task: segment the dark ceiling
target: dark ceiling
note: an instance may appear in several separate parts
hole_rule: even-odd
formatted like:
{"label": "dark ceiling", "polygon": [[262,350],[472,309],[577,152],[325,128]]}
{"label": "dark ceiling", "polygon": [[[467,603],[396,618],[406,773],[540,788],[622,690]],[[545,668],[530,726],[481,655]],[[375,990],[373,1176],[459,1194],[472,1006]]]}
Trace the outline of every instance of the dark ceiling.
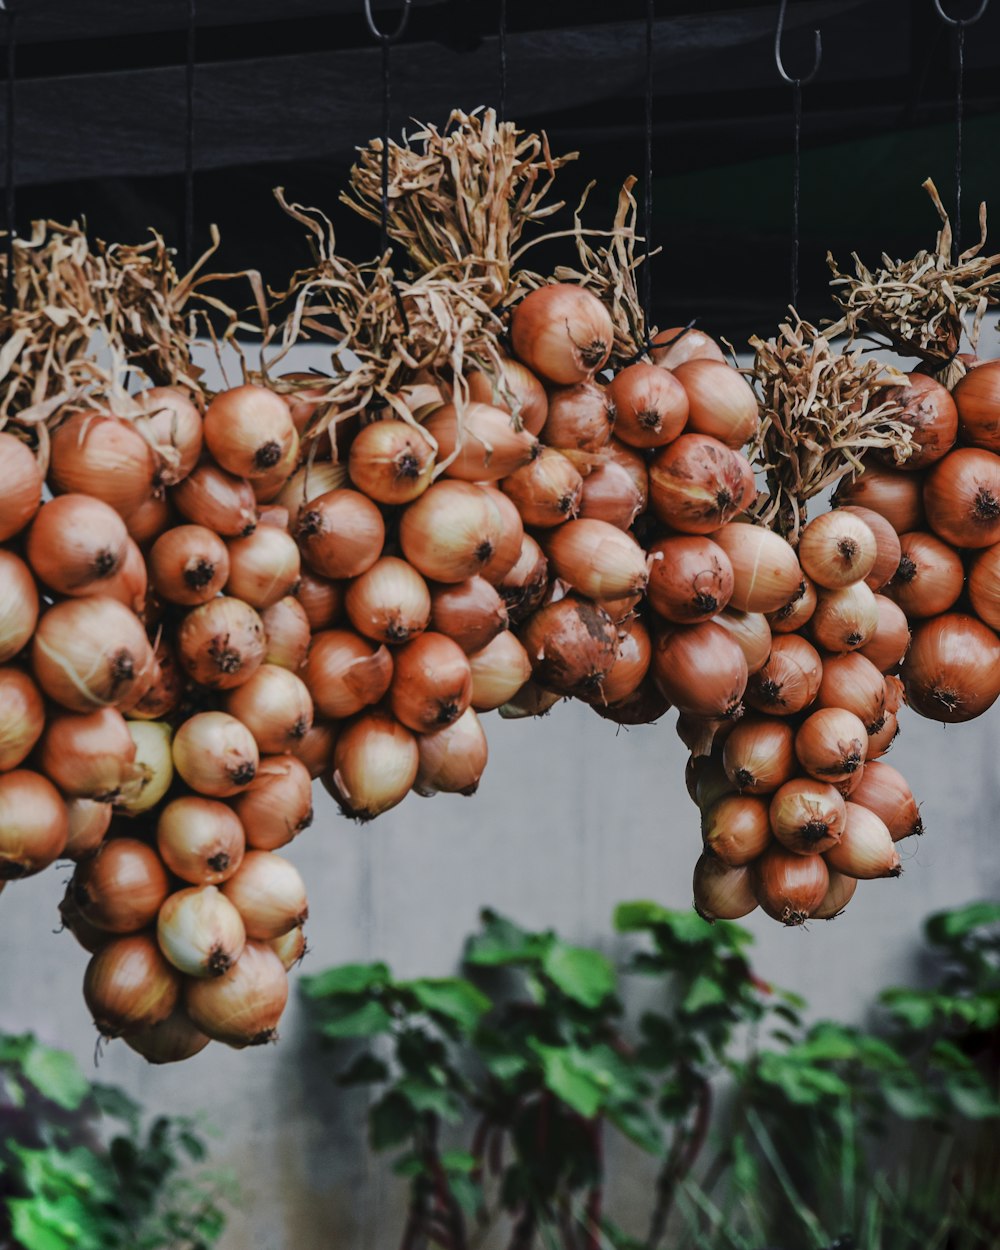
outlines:
{"label": "dark ceiling", "polygon": [[[664,249],[654,263],[656,315],[662,325],[690,319],[740,342],[753,330],[770,331],[789,297],[792,98],[776,69],[772,52],[777,4],[733,0],[657,0],[655,34],[655,239]],[[337,204],[354,148],[379,130],[381,102],[380,53],[366,29],[362,0],[198,0],[195,143],[197,242],[207,243],[209,222],[221,226],[225,269],[255,265],[277,284],[307,256],[299,229],[275,207],[269,188],[283,184],[291,198],[329,210],[343,251],[363,258],[377,249],[377,230]],[[784,57],[792,71],[811,63],[813,27],[823,32],[823,67],[803,95],[801,308],[815,318],[827,312],[825,252],[904,255],[932,242],[938,221],[919,183],[933,175],[948,205],[953,199],[955,61],[953,39],[928,0],[789,0]],[[187,0],[18,0],[17,145],[18,222],[23,232],[31,217],[86,218],[95,234],[133,242],[151,225],[178,241],[182,208]],[[605,224],[623,176],[643,169],[644,0],[508,0],[508,114],[524,126],[547,129],[555,151],[580,150],[580,161],[562,177],[570,204],[591,178],[600,184],[590,204],[595,224]],[[442,123],[451,109],[497,103],[499,0],[415,0],[409,28],[391,60],[394,133],[410,118]],[[1000,200],[1000,0],[967,33],[964,165],[965,235],[973,234],[978,199]],[[971,13],[979,0],[943,0],[953,16]],[[396,24],[399,3],[377,9],[384,26]]]}

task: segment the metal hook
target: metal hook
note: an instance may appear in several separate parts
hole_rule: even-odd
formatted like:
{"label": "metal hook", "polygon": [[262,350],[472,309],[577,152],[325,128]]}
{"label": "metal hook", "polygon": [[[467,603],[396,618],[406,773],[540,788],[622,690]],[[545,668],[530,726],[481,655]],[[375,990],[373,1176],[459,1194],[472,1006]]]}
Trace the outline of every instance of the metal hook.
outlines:
{"label": "metal hook", "polygon": [[[809,83],[816,75],[820,68],[822,56],[822,47],[820,31],[814,30],[815,41],[814,48],[814,65],[807,75],[795,78],[789,75],[784,68],[781,53],[781,46],[784,30],[784,23],[787,4],[787,0],[780,0],[778,11],[774,48],[775,61],[779,73],[783,80],[792,86],[800,86]],[[984,7],[988,0],[984,0]]]}
{"label": "metal hook", "polygon": [[977,22],[983,16],[990,0],[983,0],[976,12],[968,18],[960,19],[950,17],[943,9],[941,0],[933,0],[935,9],[943,21],[948,24],[963,29]]}
{"label": "metal hook", "polygon": [[371,0],[364,0],[365,17],[369,29],[374,38],[384,45],[388,45],[396,42],[403,36],[408,22],[412,0],[403,0],[403,10],[397,28],[391,33],[386,33],[380,30],[375,20],[372,10]]}

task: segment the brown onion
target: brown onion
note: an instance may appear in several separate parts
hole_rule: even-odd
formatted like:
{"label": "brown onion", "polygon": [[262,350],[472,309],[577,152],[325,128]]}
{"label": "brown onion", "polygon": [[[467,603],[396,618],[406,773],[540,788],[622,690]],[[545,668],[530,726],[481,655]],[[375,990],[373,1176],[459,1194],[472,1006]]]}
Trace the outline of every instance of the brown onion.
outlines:
{"label": "brown onion", "polygon": [[471,795],[476,792],[488,758],[487,740],[475,711],[470,707],[454,722],[433,732],[418,736],[419,768],[414,788],[418,794],[428,796],[441,792]]}
{"label": "brown onion", "polygon": [[420,429],[400,420],[380,420],[363,427],[352,442],[349,455],[348,468],[352,483],[364,494],[380,503],[396,505],[408,503],[423,493],[431,483],[435,465],[435,453],[433,445]]}
{"label": "brown onion", "polygon": [[878,628],[879,616],[874,594],[864,582],[857,582],[840,590],[824,591],[818,595],[817,606],[809,623],[810,631],[814,640],[827,651],[837,652],[856,650],[870,642]]}
{"label": "brown onion", "polygon": [[883,592],[896,603],[910,619],[939,615],[951,608],[961,594],[965,578],[963,562],[954,548],[929,534],[916,532],[900,535],[901,558],[895,575]]}
{"label": "brown onion", "polygon": [[689,401],[688,431],[709,435],[735,450],[745,445],[756,435],[760,422],[757,398],[752,388],[739,371],[726,363],[704,358],[696,358],[673,366],[673,374],[681,383]]}
{"label": "brown onion", "polygon": [[100,593],[112,598],[123,604],[137,615],[142,616],[146,610],[148,579],[145,559],[139,546],[129,537],[126,542],[124,559],[117,573],[99,583]]}
{"label": "brown onion", "polygon": [[777,790],[771,799],[769,813],[771,829],[777,839],[788,850],[805,856],[820,853],[835,845],[842,834],[846,817],[845,802],[835,785],[809,777],[798,777],[788,781]]}
{"label": "brown onion", "polygon": [[[597,465],[583,480],[578,516],[582,518],[602,520],[624,530],[629,530],[636,518],[645,508],[648,489],[637,484],[635,477],[619,460],[609,458],[605,463]],[[643,462],[642,467],[643,479],[648,478]]]}
{"label": "brown onion", "polygon": [[694,908],[700,917],[709,922],[740,919],[755,910],[758,904],[751,886],[750,871],[748,867],[730,868],[715,856],[703,853],[696,862],[693,880]]}
{"label": "brown onion", "polygon": [[113,812],[111,804],[84,798],[75,798],[67,800],[66,807],[68,822],[68,834],[63,854],[74,860],[79,860],[96,850],[101,844],[109,828]]}
{"label": "brown onion", "polygon": [[309,951],[304,932],[302,928],[294,928],[287,933],[267,943],[278,955],[284,968],[288,971],[302,960]]}
{"label": "brown onion", "polygon": [[648,576],[645,552],[632,537],[606,522],[581,519],[570,521],[545,537],[545,550],[554,573],[572,588],[595,600],[613,600],[641,593],[646,588]]}
{"label": "brown onion", "polygon": [[882,392],[882,401],[903,404],[903,411],[893,415],[892,420],[906,426],[911,432],[910,454],[901,459],[895,458],[893,450],[885,449],[876,453],[882,461],[907,472],[921,470],[939,460],[954,446],[958,433],[959,418],[955,400],[945,387],[924,373],[912,372],[908,376],[909,385],[890,388]]}
{"label": "brown onion", "polygon": [[205,445],[213,457],[224,470],[239,477],[252,478],[261,477],[280,462],[297,436],[287,404],[279,395],[263,387],[247,384],[219,392],[207,407],[204,418],[203,429]]}
{"label": "brown onion", "polygon": [[749,867],[755,896],[763,910],[772,918],[788,926],[802,925],[822,903],[829,887],[828,871],[822,856],[795,854],[778,845],[773,845]]}
{"label": "brown onion", "polygon": [[26,443],[7,430],[0,433],[0,542],[8,540],[25,528],[39,510],[42,495],[43,475],[39,462]]}
{"label": "brown onion", "polygon": [[126,710],[131,719],[161,720],[171,715],[178,707],[183,691],[183,677],[173,651],[161,638],[154,652],[149,684],[138,701],[130,702]]}
{"label": "brown onion", "polygon": [[660,719],[670,708],[669,700],[661,693],[651,678],[647,676],[631,695],[607,704],[597,703],[590,705],[602,718],[626,727],[653,723]]}
{"label": "brown onion", "polygon": [[266,648],[264,663],[275,664],[294,672],[301,668],[307,656],[311,633],[309,621],[306,612],[297,598],[286,596],[260,613],[265,635]]}
{"label": "brown onion", "polygon": [[152,922],[170,891],[167,873],[156,851],[137,839],[123,837],[106,840],[93,855],[77,864],[73,879],[73,897],[81,913],[90,923],[114,933],[138,932]]}
{"label": "brown onion", "polygon": [[967,372],[956,385],[952,393],[957,409],[959,427],[963,442],[995,452],[1000,451],[1000,362],[992,360],[982,362]]}
{"label": "brown onion", "polygon": [[393,644],[403,643],[425,630],[431,618],[431,594],[424,579],[407,561],[391,556],[383,556],[365,572],[349,584],[345,599],[346,613],[351,623],[358,632],[371,640]]}
{"label": "brown onion", "polygon": [[600,607],[571,595],[540,608],[527,620],[522,631],[522,640],[531,660],[535,681],[558,694],[600,699],[603,684],[613,665],[617,651],[617,631],[611,617]]}
{"label": "brown onion", "polygon": [[817,594],[814,584],[804,576],[795,597],[776,611],[765,615],[770,628],[775,634],[791,633],[798,631],[811,619],[817,603]]}
{"label": "brown onion", "polygon": [[868,746],[868,731],[863,722],[853,713],[841,708],[823,708],[809,715],[795,734],[795,753],[801,765],[810,776],[832,782],[845,781],[865,763]]}
{"label": "brown onion", "polygon": [[393,714],[405,726],[417,733],[427,733],[455,721],[468,708],[471,698],[471,672],[467,657],[458,644],[444,635],[431,631],[423,634],[402,646],[395,652],[392,682],[389,691],[389,701]]}
{"label": "brown onion", "polygon": [[188,521],[205,527],[224,537],[246,536],[254,531],[257,521],[256,501],[251,486],[244,478],[233,476],[208,460],[200,464],[176,486],[171,489],[170,498],[180,512]]}
{"label": "brown onion", "polygon": [[822,663],[816,648],[796,633],[773,637],[770,655],[765,665],[750,679],[746,694],[747,702],[758,711],[783,716],[794,715],[806,708],[816,697],[822,677]]}
{"label": "brown onion", "polygon": [[975,448],[960,448],[951,452],[928,473],[924,486],[923,498],[929,526],[938,537],[958,548],[978,548],[990,546],[1000,540],[1000,458],[992,452]]}
{"label": "brown onion", "polygon": [[295,591],[300,574],[300,556],[295,541],[287,531],[268,525],[261,525],[252,535],[228,542],[230,572],[225,588],[226,593],[258,609],[267,608]]}
{"label": "brown onion", "polygon": [[156,835],[159,854],[170,871],[176,876],[193,885],[217,885],[234,873],[242,861],[245,847],[244,831],[239,818],[227,805],[218,801],[193,795],[183,795],[166,804],[158,818]]}
{"label": "brown onion", "polygon": [[275,497],[273,503],[286,508],[293,523],[297,520],[306,505],[321,496],[349,484],[347,465],[309,459],[293,473]]}
{"label": "brown onion", "polygon": [[876,733],[869,736],[867,760],[872,761],[881,757],[889,750],[899,733],[897,714],[887,711],[883,725]]}
{"label": "brown onion", "polygon": [[688,395],[674,373],[642,361],[623,368],[608,386],[608,397],[616,413],[616,435],[620,440],[633,447],[646,448],[661,447],[675,440],[687,424],[689,406]]}
{"label": "brown onion", "polygon": [[511,341],[515,354],[532,371],[548,381],[569,385],[591,379],[607,362],[614,342],[614,329],[610,314],[598,298],[585,288],[563,283],[554,283],[532,291],[515,307],[511,319]]}
{"label": "brown onion", "polygon": [[852,514],[864,522],[872,532],[876,541],[876,557],[872,568],[864,580],[873,591],[879,591],[894,575],[898,566],[901,553],[899,535],[886,518],[868,508],[848,505],[841,510]]}
{"label": "brown onion", "polygon": [[248,850],[239,869],[221,887],[223,896],[233,904],[242,918],[249,938],[268,942],[305,923],[309,912],[304,882],[295,866],[282,857],[265,850]]}
{"label": "brown onion", "polygon": [[657,452],[649,467],[650,499],[653,510],[659,518],[675,529],[685,533],[710,534],[729,522],[752,501],[752,473],[749,486],[744,468],[745,458],[710,436],[692,433],[682,435]]}
{"label": "brown onion", "polygon": [[689,795],[702,812],[708,811],[720,798],[737,793],[725,771],[720,752],[689,756],[685,772],[685,780]]}
{"label": "brown onion", "polygon": [[34,633],[39,611],[39,599],[35,581],[27,565],[12,552],[0,548],[0,662],[5,662],[19,653]]}
{"label": "brown onion", "polygon": [[155,541],[149,554],[149,570],[154,587],[161,598],[183,605],[195,606],[214,598],[222,589],[229,577],[229,556],[226,545],[217,534],[201,525],[181,525],[168,530]]}
{"label": "brown onion", "polygon": [[986,623],[995,629],[1000,628],[1000,544],[995,544],[976,556],[970,568],[968,588],[970,602],[977,615]]}
{"label": "brown onion", "polygon": [[531,676],[530,659],[520,641],[510,631],[503,631],[495,636],[486,646],[468,655],[472,679],[471,705],[477,710],[482,711],[495,709],[511,700]]}
{"label": "brown onion", "polygon": [[905,614],[892,600],[880,594],[875,596],[878,621],[875,633],[867,643],[858,649],[857,653],[864,656],[884,673],[894,670],[905,654],[910,642],[909,624]]}
{"label": "brown onion", "polygon": [[43,772],[68,796],[110,802],[135,775],[134,762],[136,749],[124,717],[116,709],[106,708],[86,715],[60,714],[48,716],[39,746],[38,760]]}
{"label": "brown onion", "polygon": [[438,409],[424,423],[424,427],[438,443],[437,459],[446,477],[472,482],[498,481],[535,458],[539,451],[538,439],[524,430],[516,430],[510,414],[486,404],[470,403],[460,415],[454,403]]}
{"label": "brown onion", "polygon": [[184,1061],[193,1057],[209,1044],[210,1038],[196,1028],[182,1009],[176,1008],[166,1019],[154,1025],[129,1031],[123,1040],[128,1047],[153,1064],[164,1064]]}
{"label": "brown onion", "polygon": [[794,748],[795,732],[784,719],[753,716],[738,722],[726,739],[723,749],[723,764],[727,775],[740,792],[755,795],[768,794],[776,790],[793,776],[796,770],[796,758]]}
{"label": "brown onion", "polygon": [[388,690],[392,680],[393,658],[384,646],[376,647],[350,630],[332,630],[314,634],[306,662],[301,675],[308,689],[316,711],[331,719],[344,719],[381,700]]}
{"label": "brown onion", "polygon": [[827,892],[822,902],[811,914],[811,919],[830,920],[840,916],[855,893],[858,884],[857,879],[849,877],[828,867],[829,883]]}
{"label": "brown onion", "polygon": [[17,767],[26,759],[41,735],[45,722],[45,709],[41,694],[29,675],[18,668],[3,666],[0,670],[0,772],[6,772]]}
{"label": "brown onion", "polygon": [[277,1026],[287,1001],[288,989],[287,975],[279,957],[266,943],[248,941],[238,961],[229,971],[220,977],[188,980],[185,989],[185,1005],[187,1013],[196,1027],[213,1039],[237,1047],[266,1044],[277,1039]]}
{"label": "brown onion", "polygon": [[531,535],[525,534],[522,539],[521,554],[512,569],[495,585],[506,607],[510,621],[517,623],[522,621],[543,604],[548,588],[548,562],[540,546]]}
{"label": "brown onion", "polygon": [[980,715],[992,705],[1000,694],[1000,640],[994,632],[974,617],[958,613],[951,613],[920,623],[916,628],[901,670],[907,701],[921,716],[948,723],[964,722]]}
{"label": "brown onion", "polygon": [[[232,806],[242,825],[247,845],[258,850],[275,850],[288,843],[312,823],[313,813],[311,777],[307,766],[294,756],[272,756],[261,759],[255,780],[250,787],[232,801]],[[333,743],[324,761],[324,768],[329,766]]]}
{"label": "brown onion", "polygon": [[494,486],[485,484],[480,487],[488,501],[492,504],[500,524],[500,533],[492,554],[479,570],[479,575],[495,586],[508,574],[520,557],[524,533],[524,527],[520,514],[512,500]]}
{"label": "brown onion", "polygon": [[60,423],[51,435],[48,481],[55,494],[75,493],[93,496],[109,505],[126,518],[153,493],[156,459],[148,442],[130,422],[92,412],[76,413]]}
{"label": "brown onion", "polygon": [[852,801],[877,815],[885,824],[894,842],[910,836],[924,834],[924,825],[913,793],[902,774],[892,766],[881,761],[869,761],[866,765],[860,782],[852,794]]}
{"label": "brown onion", "polygon": [[883,728],[886,714],[886,684],[882,673],[865,657],[855,652],[829,656],[824,660],[823,677],[817,696],[816,705],[821,708],[843,708],[855,714],[865,725],[869,735],[875,735]]}
{"label": "brown onion", "polygon": [[741,611],[767,613],[777,611],[796,595],[802,582],[802,571],[794,550],[780,535],[760,526],[734,522],[712,534],[712,539],[728,556],[733,570],[734,586],[730,604]]}
{"label": "brown onion", "polygon": [[177,631],[177,645],[181,664],[190,677],[202,685],[217,689],[230,689],[248,680],[263,662],[266,646],[263,623],[258,613],[242,600],[221,596],[195,608],[186,614]]}
{"label": "brown onion", "polygon": [[639,618],[633,617],[622,626],[619,632],[617,651],[612,668],[604,680],[598,702],[602,704],[617,704],[632,695],[644,680],[650,668],[652,657],[652,643],[648,630]]}
{"label": "brown onion", "polygon": [[295,743],[301,740],[311,726],[313,717],[312,700],[305,683],[295,674],[280,666],[263,664],[247,681],[227,694],[224,703],[225,709],[239,720],[250,730],[262,754],[280,754],[291,750]]}
{"label": "brown onion", "polygon": [[867,578],[874,566],[878,549],[874,532],[862,519],[847,509],[837,509],[817,517],[805,526],[801,534],[798,549],[798,558],[803,570],[820,588],[837,589]]}
{"label": "brown onion", "polygon": [[116,1037],[128,1032],[149,1028],[167,1019],[175,1009],[180,995],[180,976],[164,958],[155,939],[148,934],[136,933],[110,942],[92,957],[85,972],[83,986],[84,999],[93,1016],[95,1026],[103,1037]]}
{"label": "brown onion", "polygon": [[313,570],[328,578],[336,579],[356,577],[372,566],[381,554],[385,536],[385,528],[381,513],[373,502],[357,491],[340,489],[331,491],[311,501],[299,514],[295,526],[295,534],[305,558]]}
{"label": "brown onion", "polygon": [[743,713],[742,701],[748,678],[747,662],[742,649],[726,630],[711,621],[665,631],[654,645],[652,672],[661,691],[680,710],[697,716],[736,719]]}
{"label": "brown onion", "polygon": [[129,514],[125,521],[130,536],[136,544],[144,546],[152,542],[165,530],[175,523],[176,517],[169,498],[165,495],[152,495],[141,503],[138,508]]}
{"label": "brown onion", "polygon": [[662,618],[676,623],[691,624],[710,619],[728,605],[733,589],[733,570],[728,555],[715,543],[705,536],[683,535],[659,540],[650,547],[650,569],[647,593],[650,605]]}
{"label": "brown onion", "polygon": [[293,755],[306,767],[311,779],[316,779],[329,770],[337,734],[337,725],[327,721],[317,721],[293,750]]}
{"label": "brown onion", "polygon": [[489,404],[517,417],[529,434],[539,435],[547,417],[548,401],[544,387],[535,374],[518,361],[503,356],[500,360],[500,371],[496,376],[477,369],[470,371],[467,377],[471,401]]}
{"label": "brown onion", "polygon": [[307,570],[303,570],[294,596],[304,609],[311,631],[316,632],[325,629],[337,622],[343,613],[344,591],[341,583],[328,580]]}
{"label": "brown onion", "polygon": [[229,797],[238,793],[254,780],[259,759],[259,751],[250,730],[232,715],[214,711],[195,714],[180,725],[173,740],[173,756],[176,769],[184,781],[199,794],[211,797]]}
{"label": "brown onion", "polygon": [[419,765],[419,750],[416,736],[385,712],[374,711],[363,714],[342,729],[334,747],[329,789],[345,813],[362,822],[371,820],[400,803],[416,781]]}
{"label": "brown onion", "polygon": [[244,949],[246,938],[244,922],[237,908],[213,885],[187,887],[172,893],[164,902],[157,916],[157,941],[165,957],[179,971],[190,977],[215,977],[224,974],[237,960]]}
{"label": "brown onion", "polygon": [[[737,722],[733,719],[700,716],[682,711],[676,723],[675,728],[679,738],[695,757],[707,756],[720,751],[726,739]],[[725,792],[732,792],[735,788],[728,783]]]}
{"label": "brown onion", "polygon": [[653,345],[650,354],[653,363],[662,368],[674,369],[678,365],[688,360],[701,359],[721,361],[725,359],[722,350],[710,335],[692,326],[674,327],[659,331],[652,340]]}
{"label": "brown onion", "polygon": [[87,712],[101,706],[125,706],[133,692],[145,691],[139,684],[152,678],[153,654],[141,623],[127,607],[103,595],[88,598],[65,600],[48,609],[41,619],[35,632],[32,650],[32,666],[38,682],[45,694],[71,711]]}
{"label": "brown onion", "polygon": [[720,798],[705,811],[702,820],[702,837],[706,853],[716,856],[729,867],[738,867],[748,864],[766,850],[772,839],[768,818],[768,804],[762,799],[751,795],[731,794]]}
{"label": "brown onion", "polygon": [[501,632],[507,628],[508,620],[507,609],[499,592],[482,577],[474,577],[464,582],[435,587],[430,596],[430,624],[435,631],[452,639],[468,654],[482,649]]}
{"label": "brown onion", "polygon": [[181,387],[168,386],[151,388],[137,394],[134,398],[142,408],[144,415],[136,418],[135,423],[154,447],[158,460],[157,482],[161,485],[172,486],[184,479],[194,468],[201,453],[203,442],[203,419],[189,392]]}
{"label": "brown onion", "polygon": [[847,802],[844,830],[837,844],[823,853],[829,867],[847,876],[863,880],[899,876],[902,872],[899,856],[886,825],[875,813],[855,802]]}
{"label": "brown onion", "polygon": [[60,595],[79,596],[105,593],[102,587],[120,568],[124,560],[129,537],[124,521],[113,508],[96,498],[79,494],[67,494],[52,499],[37,514],[28,533],[26,553],[33,572],[45,585]]}
{"label": "brown onion", "polygon": [[[300,445],[297,433],[289,443],[280,460],[264,474],[253,478],[250,483],[256,500],[261,507],[259,511],[259,523],[275,524],[273,509],[280,509],[287,514],[287,509],[276,501],[281,494],[300,462]],[[288,516],[279,524],[281,528],[286,529],[288,525]],[[271,522],[265,521],[265,514],[272,516]]]}
{"label": "brown onion", "polygon": [[769,658],[772,642],[772,635],[766,618],[763,614],[740,612],[732,607],[710,618],[713,622],[727,631],[740,646],[747,661],[748,674],[752,675],[760,671]]}
{"label": "brown onion", "polygon": [[852,480],[843,478],[833,497],[834,507],[856,505],[869,509],[884,517],[899,534],[921,528],[924,516],[922,493],[922,477],[869,464],[859,476]]}
{"label": "brown onion", "polygon": [[539,455],[531,462],[502,480],[501,489],[515,504],[525,524],[546,528],[557,526],[577,515],[582,494],[583,480],[576,468],[564,454],[553,448],[543,447]]}
{"label": "brown onion", "polygon": [[460,582],[481,572],[495,553],[503,533],[502,517],[492,499],[481,489],[470,483],[455,481],[439,481],[405,509],[400,520],[399,539],[405,557],[426,579],[449,583]]}
{"label": "brown onion", "polygon": [[33,875],[53,863],[65,850],[69,829],[66,806],[55,787],[41,774],[25,769],[0,774],[0,880],[7,880]]}
{"label": "brown onion", "polygon": [[573,386],[553,389],[548,398],[548,411],[545,424],[540,433],[541,440],[547,445],[559,449],[599,452],[609,441],[616,417],[614,404],[606,387],[595,382],[584,382]]}

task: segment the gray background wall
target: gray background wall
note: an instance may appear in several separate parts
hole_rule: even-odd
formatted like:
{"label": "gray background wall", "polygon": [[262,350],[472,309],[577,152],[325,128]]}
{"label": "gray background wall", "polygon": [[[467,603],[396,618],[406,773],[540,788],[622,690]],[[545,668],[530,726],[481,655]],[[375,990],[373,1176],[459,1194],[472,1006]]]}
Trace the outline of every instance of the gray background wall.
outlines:
{"label": "gray background wall", "polygon": [[[552,925],[572,939],[620,952],[609,921],[614,904],[624,899],[653,898],[673,908],[689,906],[691,870],[699,848],[698,819],[683,782],[685,752],[667,717],[660,725],[620,731],[581,705],[561,705],[540,721],[502,722],[494,712],[485,719],[492,754],[477,797],[414,797],[366,828],[346,821],[317,786],[315,825],[287,850],[308,881],[310,900],[308,972],[344,961],[384,959],[401,975],[451,972],[484,904],[529,925]],[[185,1065],[152,1068],[118,1041],[107,1046],[94,1077],[121,1084],[153,1110],[202,1115],[220,1130],[212,1162],[238,1173],[243,1193],[222,1244],[224,1250],[384,1250],[399,1237],[399,1183],[367,1159],[364,1142],[364,1094],[340,1092],[327,1078],[324,1057],[307,1038],[294,987],[279,1044],[239,1053],[214,1045]],[[922,804],[927,836],[901,844],[905,873],[900,879],[862,884],[843,918],[787,931],[757,912],[745,921],[756,937],[755,965],[762,976],[807,995],[817,1012],[847,1019],[863,1015],[881,986],[918,977],[919,929],[926,913],[999,892],[996,819],[1000,789],[996,768],[1000,707],[975,723],[946,729],[906,713],[890,761],[905,772]],[[58,926],[57,904],[69,871],[57,868],[7,888],[0,899],[0,1030],[36,1032],[45,1041],[68,1049],[92,1072],[95,1036],[79,988],[88,956]],[[617,1168],[618,1202],[646,1188],[648,1174],[633,1165]]]}

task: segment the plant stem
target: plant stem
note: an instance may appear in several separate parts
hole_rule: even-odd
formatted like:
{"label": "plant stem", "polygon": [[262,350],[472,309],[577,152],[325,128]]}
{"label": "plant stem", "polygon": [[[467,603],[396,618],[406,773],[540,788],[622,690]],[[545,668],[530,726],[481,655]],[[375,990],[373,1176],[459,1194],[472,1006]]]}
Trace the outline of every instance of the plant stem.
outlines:
{"label": "plant stem", "polygon": [[663,1239],[679,1181],[690,1171],[704,1143],[709,1124],[712,1100],[710,1086],[704,1078],[700,1079],[694,1123],[684,1131],[679,1129],[667,1158],[657,1178],[656,1187],[656,1201],[645,1243],[645,1250],[657,1250]]}
{"label": "plant stem", "polygon": [[600,1228],[602,1213],[604,1168],[603,1145],[603,1119],[597,1118],[589,1125],[595,1168],[596,1179],[590,1189],[585,1210],[585,1240],[584,1250],[600,1250]]}

